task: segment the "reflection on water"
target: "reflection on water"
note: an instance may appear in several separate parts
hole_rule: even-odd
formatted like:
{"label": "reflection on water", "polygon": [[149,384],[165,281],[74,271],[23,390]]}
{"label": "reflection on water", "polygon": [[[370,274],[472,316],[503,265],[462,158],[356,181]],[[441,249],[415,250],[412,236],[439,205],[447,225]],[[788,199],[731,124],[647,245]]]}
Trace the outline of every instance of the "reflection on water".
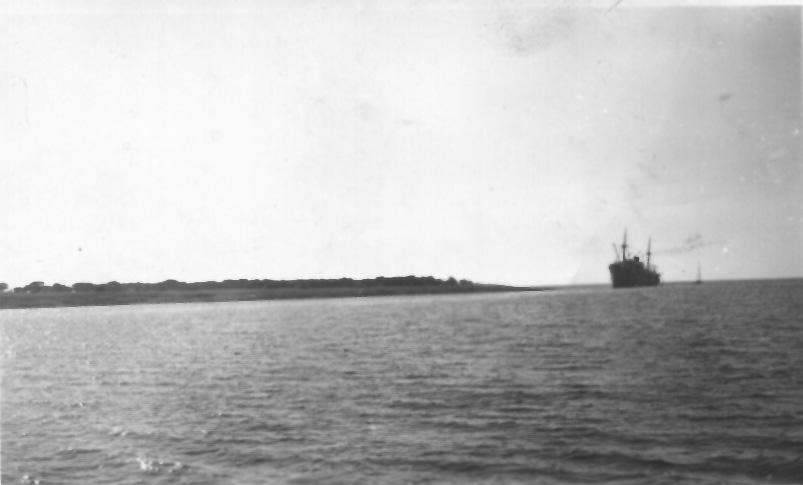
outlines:
{"label": "reflection on water", "polygon": [[533,293],[208,304],[188,304],[3,311],[2,472],[3,483],[284,483],[492,482],[589,483],[794,483],[803,481],[803,327],[803,281],[791,280],[662,287],[621,291],[606,288]]}

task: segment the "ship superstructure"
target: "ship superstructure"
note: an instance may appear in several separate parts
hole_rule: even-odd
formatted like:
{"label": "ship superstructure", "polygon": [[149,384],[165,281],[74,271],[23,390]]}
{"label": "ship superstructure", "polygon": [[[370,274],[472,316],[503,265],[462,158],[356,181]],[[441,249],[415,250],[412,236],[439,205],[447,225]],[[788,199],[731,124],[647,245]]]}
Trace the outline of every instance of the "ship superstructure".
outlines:
{"label": "ship superstructure", "polygon": [[614,243],[614,250],[616,254],[616,261],[610,264],[609,268],[612,284],[614,288],[649,286],[657,286],[660,282],[660,275],[655,267],[651,263],[651,238],[648,242],[646,256],[647,256],[646,263],[641,261],[638,256],[628,257],[627,231],[625,231],[620,254],[616,245]]}

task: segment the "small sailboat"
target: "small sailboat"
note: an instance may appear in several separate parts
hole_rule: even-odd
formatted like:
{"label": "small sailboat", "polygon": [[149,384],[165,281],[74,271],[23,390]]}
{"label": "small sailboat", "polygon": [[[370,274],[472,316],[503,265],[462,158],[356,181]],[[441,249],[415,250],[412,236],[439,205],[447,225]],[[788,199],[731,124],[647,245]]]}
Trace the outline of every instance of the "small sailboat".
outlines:
{"label": "small sailboat", "polygon": [[697,270],[697,278],[695,282],[693,282],[697,285],[702,284],[701,273],[700,265],[698,261]]}

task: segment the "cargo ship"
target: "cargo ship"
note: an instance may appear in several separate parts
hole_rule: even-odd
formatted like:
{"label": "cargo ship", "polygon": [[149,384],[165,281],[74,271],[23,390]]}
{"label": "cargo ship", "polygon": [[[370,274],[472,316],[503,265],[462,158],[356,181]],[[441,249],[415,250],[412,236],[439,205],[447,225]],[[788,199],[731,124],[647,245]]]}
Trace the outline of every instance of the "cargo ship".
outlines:
{"label": "cargo ship", "polygon": [[628,246],[627,241],[627,232],[625,231],[620,255],[617,247],[614,243],[614,251],[616,254],[616,260],[609,265],[609,269],[613,288],[637,287],[646,286],[657,286],[660,282],[660,275],[657,270],[651,263],[651,238],[648,242],[646,257],[646,263],[641,261],[638,256],[629,257],[627,251]]}

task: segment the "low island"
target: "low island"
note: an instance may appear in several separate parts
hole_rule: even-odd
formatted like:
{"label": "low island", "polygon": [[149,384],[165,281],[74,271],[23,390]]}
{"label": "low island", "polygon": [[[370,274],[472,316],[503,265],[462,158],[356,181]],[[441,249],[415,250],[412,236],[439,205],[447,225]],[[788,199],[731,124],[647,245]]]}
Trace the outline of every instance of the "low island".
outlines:
{"label": "low island", "polygon": [[0,309],[106,305],[194,302],[209,302],[342,297],[359,297],[391,295],[441,294],[487,292],[533,291],[547,289],[540,287],[520,287],[477,283],[467,280],[457,280],[453,277],[443,280],[434,277],[402,276],[398,277],[380,277],[369,279],[299,279],[295,280],[245,279],[197,282],[184,282],[170,279],[157,283],[122,283],[115,281],[101,284],[79,283],[68,286],[57,283],[50,286],[38,281],[12,290],[0,292]]}

